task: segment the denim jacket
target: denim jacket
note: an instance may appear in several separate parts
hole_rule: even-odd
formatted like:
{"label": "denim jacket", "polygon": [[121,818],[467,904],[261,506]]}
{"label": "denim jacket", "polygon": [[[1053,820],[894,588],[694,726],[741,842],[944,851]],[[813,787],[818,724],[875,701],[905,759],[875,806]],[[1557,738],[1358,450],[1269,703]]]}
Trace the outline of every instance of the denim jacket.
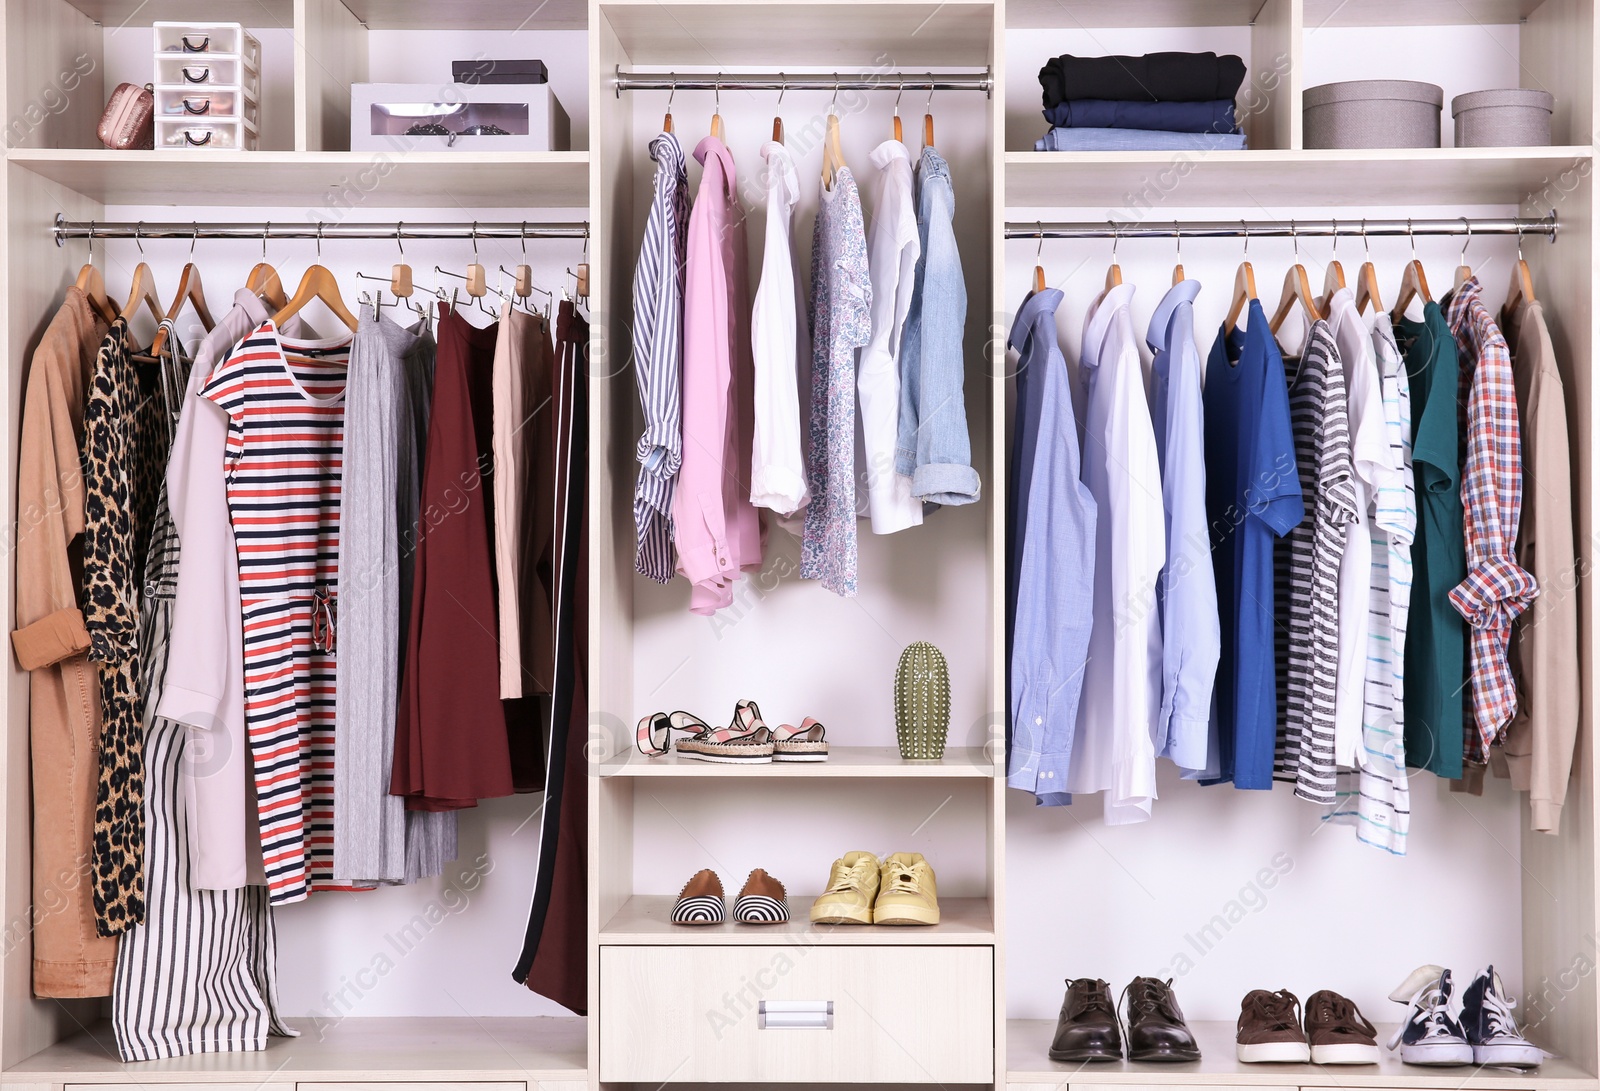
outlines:
{"label": "denim jacket", "polygon": [[902,334],[900,407],[895,471],[912,478],[912,495],[928,503],[943,505],[970,504],[980,499],[980,481],[972,465],[963,391],[964,371],[963,339],[967,305],[965,283],[952,225],[954,201],[947,163],[932,147],[923,149],[918,179],[918,220],[921,254],[915,269],[912,298]]}

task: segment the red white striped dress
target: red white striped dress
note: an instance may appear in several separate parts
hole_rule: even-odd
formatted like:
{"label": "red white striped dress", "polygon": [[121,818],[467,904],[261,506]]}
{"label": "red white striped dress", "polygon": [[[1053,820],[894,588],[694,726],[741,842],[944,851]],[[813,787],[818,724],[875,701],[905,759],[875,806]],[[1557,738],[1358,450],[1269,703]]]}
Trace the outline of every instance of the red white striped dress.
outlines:
{"label": "red white striped dress", "polygon": [[337,590],[345,385],[350,339],[297,342],[281,339],[270,320],[244,339],[214,372],[201,393],[229,414],[226,467],[228,505],[238,545],[244,636],[247,735],[252,755],[266,873],[273,905],[299,901],[315,890],[351,888],[333,876],[333,778],[336,653],[316,638],[317,596],[332,597]]}

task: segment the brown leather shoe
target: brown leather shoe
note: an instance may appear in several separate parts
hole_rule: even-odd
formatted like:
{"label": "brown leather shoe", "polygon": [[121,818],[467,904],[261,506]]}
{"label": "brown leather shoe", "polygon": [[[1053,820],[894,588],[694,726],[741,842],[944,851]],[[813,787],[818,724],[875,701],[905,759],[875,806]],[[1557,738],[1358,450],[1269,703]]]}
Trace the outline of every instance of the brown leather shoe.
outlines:
{"label": "brown leather shoe", "polygon": [[1310,1060],[1310,1052],[1305,1032],[1301,1026],[1299,999],[1286,989],[1274,992],[1258,989],[1245,995],[1237,1027],[1237,1059],[1245,1063],[1277,1062],[1284,1063],[1303,1063]]}
{"label": "brown leather shoe", "polygon": [[671,919],[674,924],[697,926],[719,924],[725,922],[724,889],[720,878],[711,869],[703,869],[695,874],[683,888],[673,907]]}
{"label": "brown leather shoe", "polygon": [[1330,990],[1321,990],[1309,996],[1305,1009],[1305,1027],[1309,1042],[1311,1062],[1315,1064],[1377,1064],[1379,1059],[1375,1028],[1362,1015],[1354,1002]]}
{"label": "brown leather shoe", "polygon": [[734,904],[733,919],[739,923],[763,925],[784,923],[790,919],[784,885],[762,869],[756,868],[750,873]]}

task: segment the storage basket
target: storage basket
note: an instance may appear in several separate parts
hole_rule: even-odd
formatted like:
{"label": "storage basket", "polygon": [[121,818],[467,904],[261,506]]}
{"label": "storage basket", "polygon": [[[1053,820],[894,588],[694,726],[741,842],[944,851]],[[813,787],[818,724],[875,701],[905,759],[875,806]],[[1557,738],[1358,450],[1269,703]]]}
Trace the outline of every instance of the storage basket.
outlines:
{"label": "storage basket", "polygon": [[1365,80],[1324,84],[1304,91],[1304,144],[1307,149],[1399,148],[1439,147],[1443,93],[1438,85],[1406,80]]}
{"label": "storage basket", "polygon": [[1552,143],[1551,126],[1554,96],[1547,92],[1533,89],[1511,88],[1477,91],[1456,96],[1451,103],[1455,126],[1455,146],[1462,147],[1548,146]]}

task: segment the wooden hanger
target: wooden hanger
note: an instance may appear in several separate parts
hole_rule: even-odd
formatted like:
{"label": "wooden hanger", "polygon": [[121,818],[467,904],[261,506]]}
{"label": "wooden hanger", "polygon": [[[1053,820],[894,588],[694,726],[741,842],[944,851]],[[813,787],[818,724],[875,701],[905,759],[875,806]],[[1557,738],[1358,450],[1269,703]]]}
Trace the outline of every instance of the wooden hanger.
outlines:
{"label": "wooden hanger", "polygon": [[[1269,327],[1275,335],[1291,311],[1295,303],[1299,302],[1311,320],[1315,321],[1326,317],[1313,294],[1307,273],[1303,265],[1297,261],[1286,274],[1283,293],[1277,309],[1269,322]],[[1298,258],[1298,235],[1291,220],[1291,234],[1295,241],[1295,253]]]}
{"label": "wooden hanger", "polygon": [[1460,260],[1455,272],[1453,284],[1453,290],[1458,291],[1466,281],[1473,276],[1472,268],[1466,264],[1466,251],[1470,244],[1471,232],[1470,220],[1465,217],[1461,217],[1466,227],[1466,234],[1463,244]]}
{"label": "wooden hanger", "polygon": [[[208,334],[217,325],[207,306],[199,268],[190,260],[183,269],[176,295],[165,316],[166,323],[175,322],[186,301],[190,303]],[[158,357],[166,341],[169,327],[163,326],[158,332],[150,348],[150,355]],[[197,235],[191,244],[191,259]]]}
{"label": "wooden hanger", "polygon": [[1110,266],[1107,271],[1104,287],[1108,290],[1123,283],[1120,266],[1117,262],[1117,250],[1120,239],[1120,226],[1113,220],[1108,222],[1112,225],[1113,235],[1113,247]]}
{"label": "wooden hanger", "polygon": [[1363,313],[1369,301],[1375,313],[1383,310],[1375,268],[1370,259],[1370,245],[1366,234],[1365,219],[1362,223],[1362,235],[1367,258],[1359,270],[1355,302],[1358,313]]}
{"label": "wooden hanger", "polygon": [[675,96],[676,84],[675,72],[671,76],[671,87],[669,91],[669,97],[662,125],[662,131],[669,134],[674,132],[672,109],[672,101]]}
{"label": "wooden hanger", "polygon": [[[821,174],[822,187],[831,192],[837,171],[846,165],[840,140],[840,121],[835,107],[835,103],[831,101],[828,107],[824,144],[824,153]],[[835,101],[838,88],[835,84]]]}
{"label": "wooden hanger", "polygon": [[725,129],[720,110],[720,73],[715,80],[715,98],[714,113],[710,128],[710,135],[725,142]]}
{"label": "wooden hanger", "polygon": [[1224,323],[1224,334],[1231,334],[1237,326],[1238,319],[1249,303],[1259,298],[1252,265],[1248,260],[1248,225],[1241,221],[1244,232],[1244,252],[1245,258],[1237,269],[1234,284],[1232,302]]}
{"label": "wooden hanger", "polygon": [[1042,292],[1047,286],[1047,280],[1042,264],[1042,246],[1044,238],[1041,221],[1038,225],[1038,244],[1036,252],[1036,263],[1033,274],[1033,293]]}
{"label": "wooden hanger", "polygon": [[931,111],[931,104],[934,91],[933,83],[934,79],[931,71],[928,75],[929,81],[929,93],[925,111],[923,130],[923,147],[935,147],[934,126],[934,120]]}
{"label": "wooden hanger", "polygon": [[288,302],[278,273],[273,266],[266,261],[266,245],[271,222],[263,226],[262,243],[262,260],[254,266],[247,278],[246,289],[256,295],[275,311],[283,308]]}
{"label": "wooden hanger", "polygon": [[337,318],[354,332],[358,326],[358,320],[350,312],[343,302],[341,289],[334,275],[325,267],[320,264],[321,254],[321,227],[319,223],[317,237],[318,263],[307,269],[294,297],[272,317],[273,326],[280,328],[287,319],[297,313],[313,300],[320,299]]}
{"label": "wooden hanger", "polygon": [[391,294],[400,300],[408,299],[414,293],[414,287],[412,270],[405,258],[402,239],[403,223],[397,221],[395,236],[400,260],[392,266],[390,285]]}
{"label": "wooden hanger", "polygon": [[1522,256],[1522,230],[1519,223],[1517,230],[1518,244],[1517,259],[1513,266],[1508,294],[1504,306],[1504,313],[1511,316],[1522,302],[1532,303],[1536,301],[1530,268]]}
{"label": "wooden hanger", "polygon": [[1172,276],[1172,286],[1176,286],[1186,278],[1185,272],[1181,257],[1181,231],[1178,221],[1174,220],[1174,233],[1176,241],[1176,260]]}
{"label": "wooden hanger", "polygon": [[131,320],[142,304],[148,307],[158,324],[165,318],[165,310],[161,305],[154,286],[154,275],[149,265],[141,261],[135,268],[127,299],[119,315],[122,319]]}
{"label": "wooden hanger", "polygon": [[784,128],[781,113],[782,100],[786,89],[786,81],[780,72],[780,86],[777,104],[773,121],[772,135],[771,140],[781,144],[784,139]]}
{"label": "wooden hanger", "polygon": [[1323,293],[1318,302],[1323,313],[1328,315],[1332,296],[1338,291],[1343,290],[1348,286],[1342,265],[1337,258],[1338,225],[1337,220],[1333,220],[1333,255],[1325,271]]}
{"label": "wooden hanger", "polygon": [[903,94],[903,80],[897,88],[897,96],[895,101],[892,122],[893,139],[898,142],[903,142],[903,128],[899,110],[901,98]]}
{"label": "wooden hanger", "polygon": [[1412,250],[1412,259],[1407,265],[1403,274],[1399,296],[1391,316],[1393,321],[1398,322],[1404,317],[1407,308],[1414,298],[1421,298],[1425,303],[1434,301],[1423,267],[1416,256],[1414,237],[1408,218],[1408,234],[1411,238]]}
{"label": "wooden hanger", "polygon": [[92,309],[109,325],[117,318],[120,308],[108,295],[103,274],[99,268],[93,264],[93,234],[96,224],[91,220],[89,240],[89,261],[81,268],[76,281],[76,287],[83,292]]}
{"label": "wooden hanger", "polygon": [[473,261],[468,265],[465,278],[467,292],[474,300],[480,300],[487,294],[486,273],[484,267],[479,263],[477,228],[477,224],[474,220],[472,231],[473,255]]}

